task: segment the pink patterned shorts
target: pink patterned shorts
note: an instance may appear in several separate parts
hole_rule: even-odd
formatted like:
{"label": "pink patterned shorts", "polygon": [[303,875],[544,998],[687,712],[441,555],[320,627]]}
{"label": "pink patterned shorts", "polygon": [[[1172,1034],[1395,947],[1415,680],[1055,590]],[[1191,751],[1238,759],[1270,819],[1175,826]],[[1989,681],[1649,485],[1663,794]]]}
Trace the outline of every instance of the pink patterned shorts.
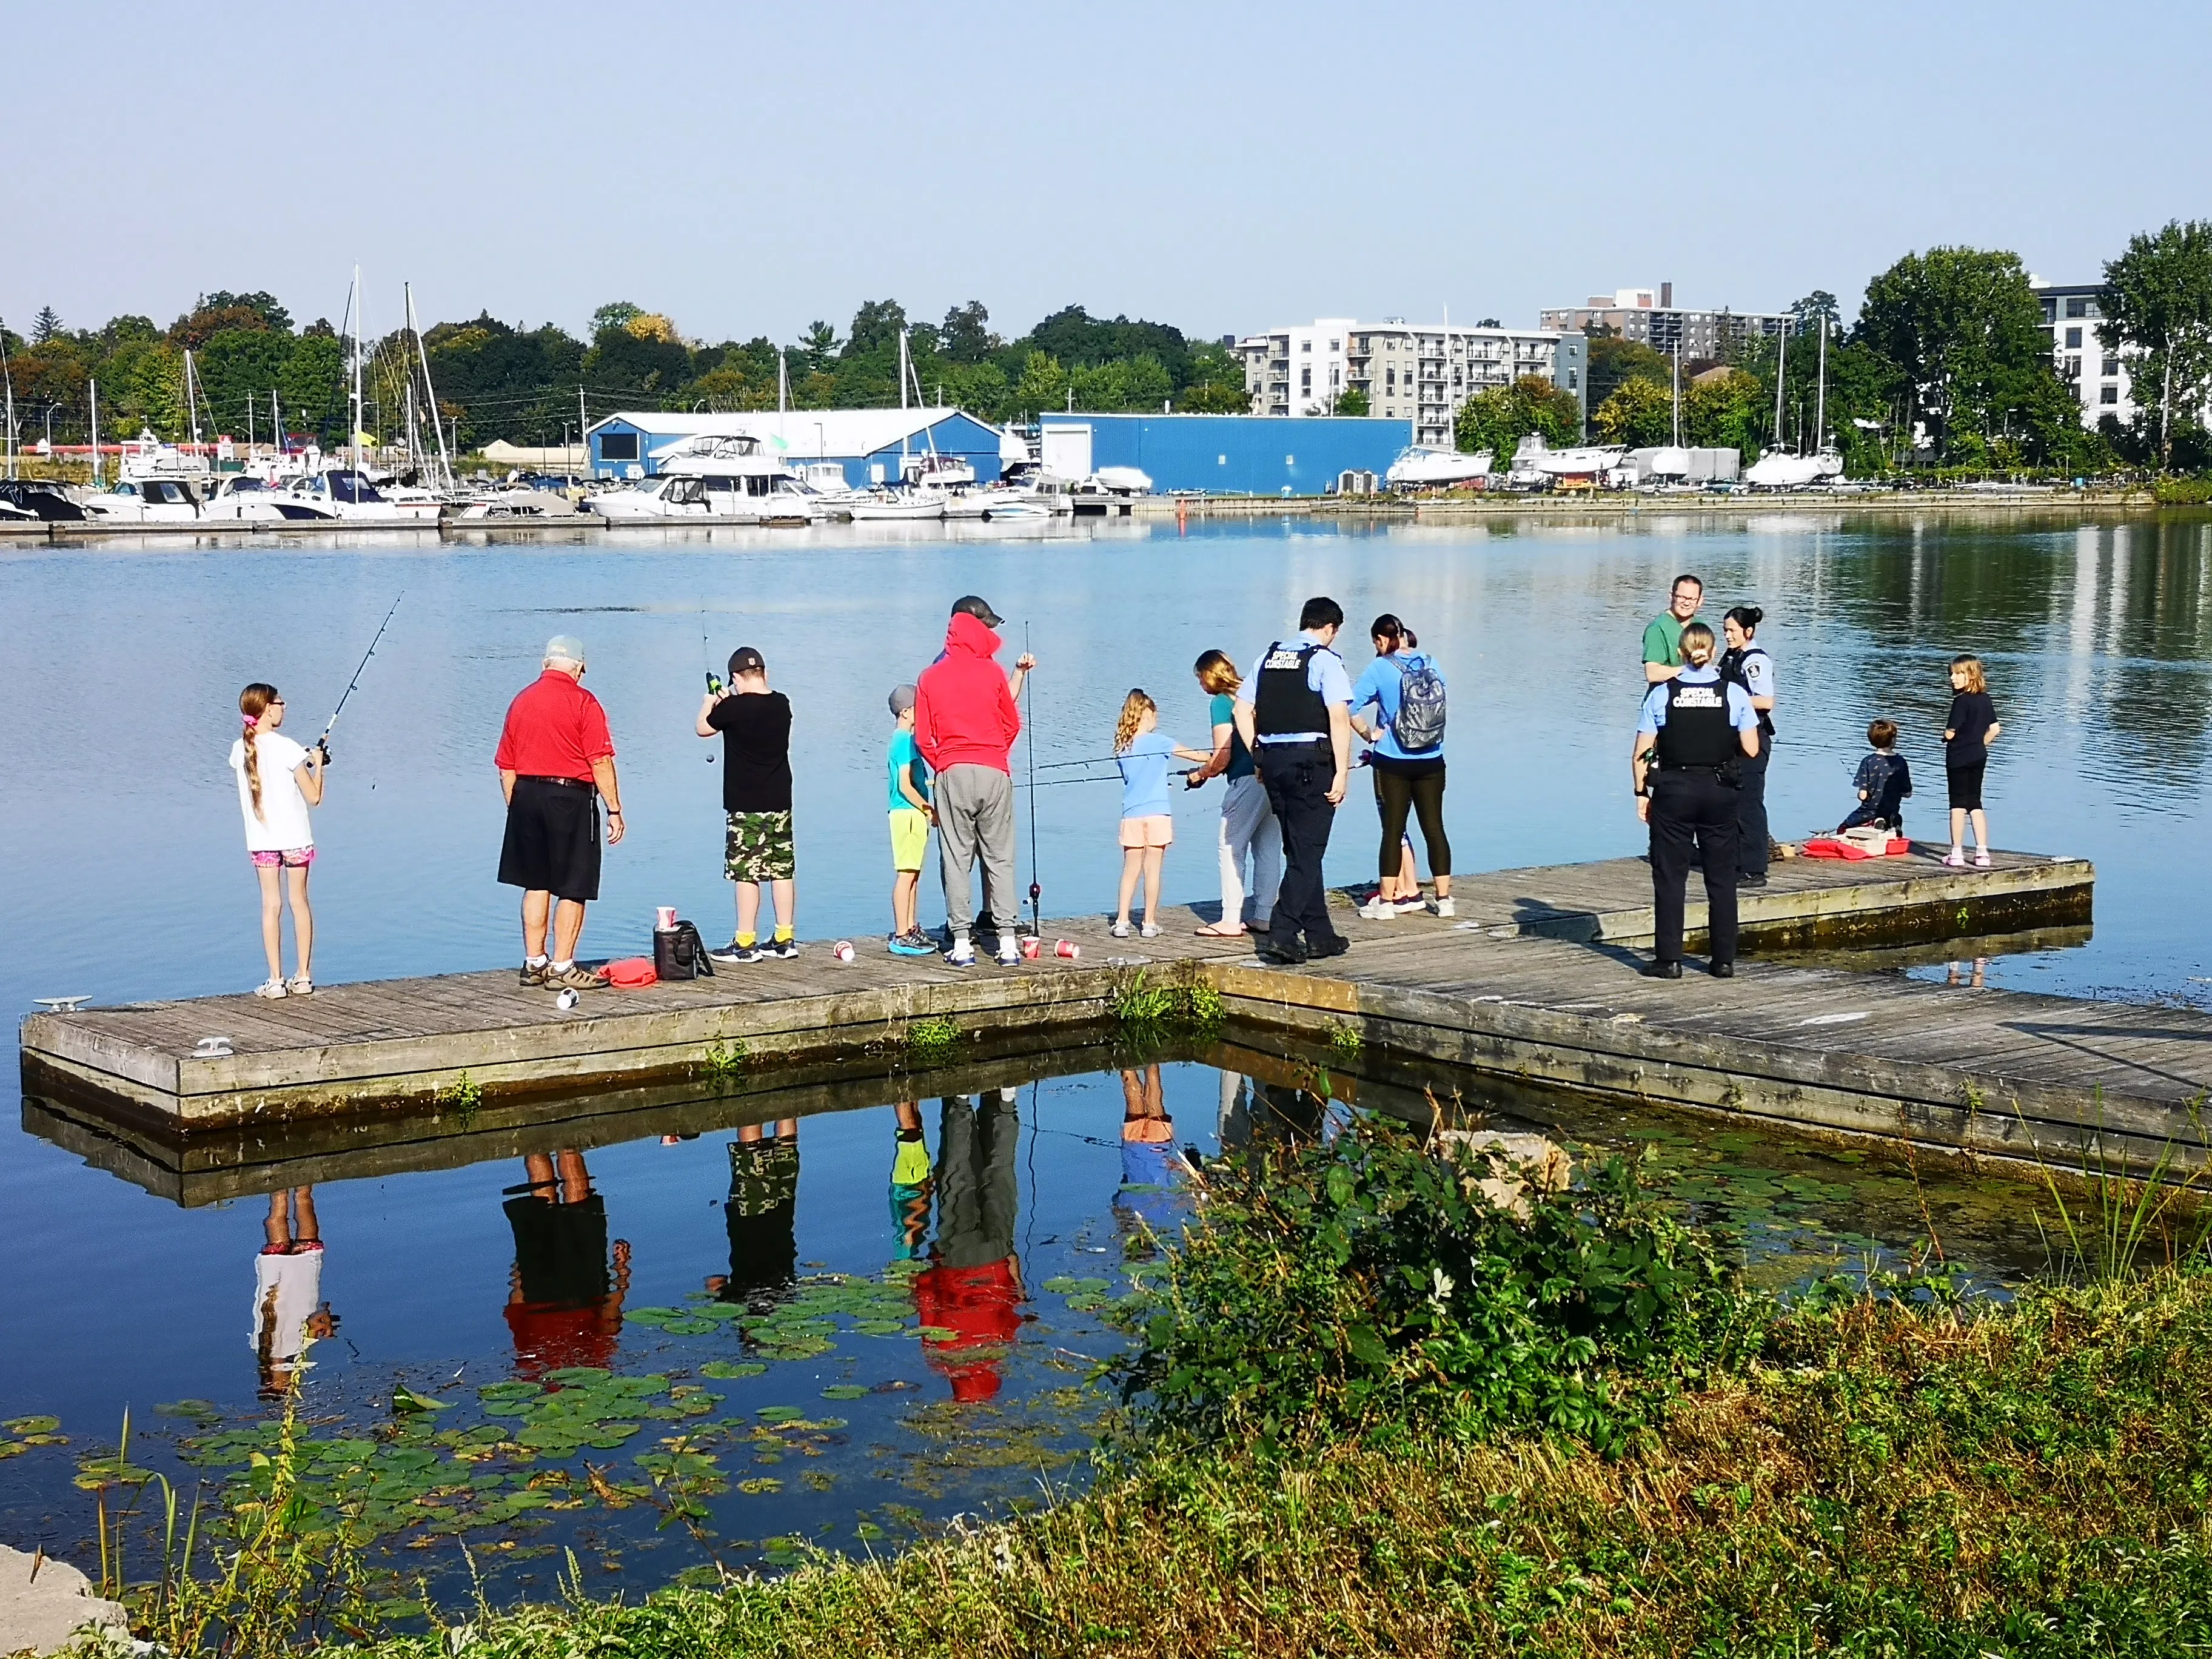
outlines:
{"label": "pink patterned shorts", "polygon": [[315,848],[311,844],[303,848],[277,851],[252,851],[250,856],[254,866],[266,868],[305,868],[312,865],[316,856]]}

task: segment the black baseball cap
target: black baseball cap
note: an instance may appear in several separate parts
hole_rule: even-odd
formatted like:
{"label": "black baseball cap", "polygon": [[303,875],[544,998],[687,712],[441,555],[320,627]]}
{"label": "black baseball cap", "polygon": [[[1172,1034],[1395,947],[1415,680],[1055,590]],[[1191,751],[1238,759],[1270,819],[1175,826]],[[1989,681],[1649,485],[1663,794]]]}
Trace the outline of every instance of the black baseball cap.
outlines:
{"label": "black baseball cap", "polygon": [[757,649],[748,646],[740,647],[732,653],[728,661],[728,672],[732,678],[749,673],[765,673],[764,660]]}
{"label": "black baseball cap", "polygon": [[964,613],[973,616],[988,628],[995,629],[1000,626],[1003,619],[980,597],[971,594],[963,597],[955,602],[951,608],[952,614]]}

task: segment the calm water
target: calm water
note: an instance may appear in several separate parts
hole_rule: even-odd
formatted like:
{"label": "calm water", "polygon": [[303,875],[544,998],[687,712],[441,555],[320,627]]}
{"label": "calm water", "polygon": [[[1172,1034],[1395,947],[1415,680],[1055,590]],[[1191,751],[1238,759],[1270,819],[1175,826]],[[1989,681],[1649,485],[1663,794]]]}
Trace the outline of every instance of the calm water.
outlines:
{"label": "calm water", "polygon": [[[1980,652],[2005,726],[1988,785],[1998,843],[2094,858],[2100,875],[2094,938],[2076,949],[1991,957],[1989,983],[2149,1000],[2203,1001],[2212,969],[2203,880],[2212,532],[2201,517],[2079,523],[1837,516],[1456,530],[1122,525],[1036,538],[819,532],[501,545],[131,546],[0,551],[0,615],[7,618],[0,1006],[82,991],[104,1001],[245,988],[261,977],[253,891],[225,757],[240,684],[272,680],[310,738],[395,593],[406,598],[334,741],[338,762],[317,823],[318,977],[328,981],[506,964],[517,952],[511,896],[494,884],[501,807],[489,757],[501,710],[554,631],[580,634],[618,743],[631,836],[611,854],[586,953],[640,949],[656,903],[721,925],[720,769],[691,731],[704,657],[755,644],[795,705],[801,934],[872,940],[884,930],[884,694],[934,654],[950,599],[980,591],[1042,658],[1031,708],[1040,762],[1104,754],[1122,692],[1146,686],[1176,738],[1205,739],[1191,660],[1213,645],[1243,660],[1316,591],[1338,596],[1354,623],[1396,611],[1452,679],[1450,828],[1462,870],[1613,856],[1639,849],[1623,765],[1638,696],[1637,637],[1678,569],[1704,574],[1714,604],[1761,603],[1784,682],[1771,799],[1777,832],[1795,836],[1841,815],[1869,718],[1896,718],[1923,791],[1911,829],[1940,834],[1946,659]],[[385,1494],[513,1523],[510,1573],[522,1588],[547,1541],[581,1541],[592,1570],[655,1583],[708,1557],[653,1502],[537,1512],[527,1480],[591,1460],[646,1486],[659,1440],[684,1433],[714,1462],[700,1500],[733,1561],[798,1535],[848,1543],[1031,1495],[1065,1478],[1102,1401],[1079,1385],[1105,1345],[1094,1280],[1117,1285],[1139,1211],[1174,1209],[1121,1138],[1146,1075],[1075,1059],[954,1100],[915,1103],[933,1170],[923,1197],[894,1191],[897,1103],[886,1093],[799,1126],[796,1143],[619,1138],[584,1155],[595,1197],[550,1241],[506,1213],[522,1160],[328,1182],[316,1188],[324,1297],[340,1321],[312,1387],[333,1435],[382,1414],[395,1382],[452,1406],[421,1414],[397,1449],[482,1475],[472,1499],[420,1498],[420,1469]],[[248,1338],[265,1199],[184,1209],[13,1128],[0,1141],[0,1241],[17,1273],[0,1319],[0,1413],[59,1415],[73,1441],[0,1461],[0,1539],[77,1553],[89,1522],[69,1462],[133,1407],[173,1439],[237,1432],[267,1378]],[[1910,1245],[1920,1213],[1899,1174],[1704,1128],[1615,1118],[1583,1129],[1659,1144],[1681,1198],[1741,1221],[1763,1258]],[[1111,784],[1039,790],[1036,830],[1047,914],[1109,906],[1117,869]],[[574,1270],[602,1214],[625,1260],[593,1322],[550,1332],[514,1313],[520,1277]],[[1211,1150],[1238,1070],[1170,1060],[1156,1097],[1177,1141]],[[599,1412],[585,1440],[524,1388],[484,1418],[478,1387],[541,1381],[522,1349],[665,1385],[644,1395],[578,1374],[567,1392]],[[2031,1242],[2019,1206],[1960,1191],[1937,1202],[1992,1275],[2020,1270]],[[1212,795],[1188,805],[1166,872],[1171,900],[1212,897]],[[1334,880],[1373,872],[1372,817],[1357,791],[1331,853]],[[534,1468],[480,1454],[520,1423],[544,1442]],[[1017,1281],[913,1279],[914,1275],[1014,1261]]]}

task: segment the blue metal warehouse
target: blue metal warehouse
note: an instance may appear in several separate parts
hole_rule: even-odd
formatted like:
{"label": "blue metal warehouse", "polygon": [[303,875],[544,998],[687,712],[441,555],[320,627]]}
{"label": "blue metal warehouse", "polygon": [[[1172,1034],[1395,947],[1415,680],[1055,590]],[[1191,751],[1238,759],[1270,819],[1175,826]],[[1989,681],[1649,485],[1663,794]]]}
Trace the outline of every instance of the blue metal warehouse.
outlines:
{"label": "blue metal warehouse", "polygon": [[1044,470],[1058,477],[1079,477],[1104,466],[1133,466],[1150,475],[1156,492],[1191,491],[1220,494],[1313,495],[1333,491],[1345,471],[1371,472],[1379,477],[1413,440],[1411,420],[1323,416],[1291,419],[1252,415],[1161,414],[1046,414],[1041,421]]}
{"label": "blue metal warehouse", "polygon": [[935,453],[970,463],[979,481],[997,480],[1005,458],[1024,459],[1027,452],[1020,441],[955,408],[908,410],[799,410],[714,415],[624,410],[596,422],[588,430],[589,462],[594,477],[626,478],[652,477],[659,471],[659,454],[696,436],[750,435],[797,466],[826,460],[842,465],[848,484],[858,489],[900,479],[902,458]]}

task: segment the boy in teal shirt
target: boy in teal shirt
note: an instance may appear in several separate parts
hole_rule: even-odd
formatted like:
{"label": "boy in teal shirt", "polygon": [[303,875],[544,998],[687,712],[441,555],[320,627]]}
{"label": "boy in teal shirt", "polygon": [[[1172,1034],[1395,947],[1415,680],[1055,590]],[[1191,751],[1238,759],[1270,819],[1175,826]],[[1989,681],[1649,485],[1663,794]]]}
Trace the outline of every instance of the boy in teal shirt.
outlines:
{"label": "boy in teal shirt", "polygon": [[933,815],[929,790],[930,769],[921,755],[914,734],[916,687],[902,684],[890,693],[889,705],[896,724],[887,752],[889,823],[895,872],[892,896],[894,926],[886,945],[893,954],[924,956],[935,954],[936,944],[918,927],[918,886]]}

